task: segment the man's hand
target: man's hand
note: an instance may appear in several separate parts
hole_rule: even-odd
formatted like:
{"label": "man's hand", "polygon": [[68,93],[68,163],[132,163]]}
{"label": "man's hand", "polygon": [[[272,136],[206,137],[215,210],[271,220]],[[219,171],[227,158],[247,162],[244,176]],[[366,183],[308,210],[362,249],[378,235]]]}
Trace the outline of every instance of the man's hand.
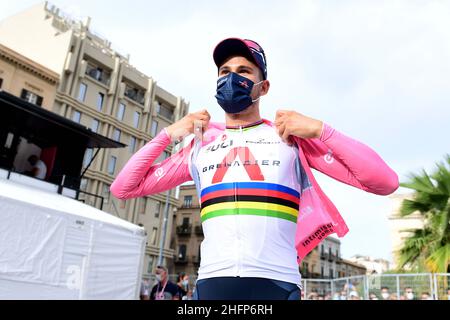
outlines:
{"label": "man's hand", "polygon": [[277,129],[280,136],[285,143],[292,145],[292,141],[290,141],[289,136],[295,136],[306,139],[311,138],[319,138],[321,134],[322,130],[323,122],[303,115],[299,113],[294,111],[282,110],[278,110],[276,114],[275,125]]}
{"label": "man's hand", "polygon": [[166,128],[167,132],[170,136],[172,141],[176,141],[180,142],[183,138],[190,134],[194,133],[194,128],[202,128],[202,131],[204,131],[208,128],[208,124],[210,119],[210,116],[206,109],[193,113],[188,114],[180,120]]}

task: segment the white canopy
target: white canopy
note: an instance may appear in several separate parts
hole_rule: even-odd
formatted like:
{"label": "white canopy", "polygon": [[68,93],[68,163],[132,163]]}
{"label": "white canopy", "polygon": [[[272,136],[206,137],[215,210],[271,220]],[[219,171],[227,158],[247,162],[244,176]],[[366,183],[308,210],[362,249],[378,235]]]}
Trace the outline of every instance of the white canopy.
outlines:
{"label": "white canopy", "polygon": [[138,299],[146,237],[144,229],[100,210],[64,196],[0,178],[0,299]]}

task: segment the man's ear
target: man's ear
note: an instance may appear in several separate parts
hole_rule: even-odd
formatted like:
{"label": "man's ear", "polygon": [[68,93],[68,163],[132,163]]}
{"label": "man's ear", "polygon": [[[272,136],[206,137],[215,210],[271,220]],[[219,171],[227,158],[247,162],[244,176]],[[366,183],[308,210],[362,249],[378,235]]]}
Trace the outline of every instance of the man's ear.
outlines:
{"label": "man's ear", "polygon": [[262,84],[261,88],[261,92],[260,95],[263,96],[267,94],[270,88],[270,84],[269,80],[265,80]]}

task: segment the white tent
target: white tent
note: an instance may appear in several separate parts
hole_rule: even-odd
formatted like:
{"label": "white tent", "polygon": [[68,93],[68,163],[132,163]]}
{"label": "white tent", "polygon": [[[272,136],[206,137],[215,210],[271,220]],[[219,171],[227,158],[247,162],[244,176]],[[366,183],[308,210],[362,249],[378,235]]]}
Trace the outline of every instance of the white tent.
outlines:
{"label": "white tent", "polygon": [[0,178],[0,299],[138,299],[146,238],[144,229],[100,210],[64,196]]}

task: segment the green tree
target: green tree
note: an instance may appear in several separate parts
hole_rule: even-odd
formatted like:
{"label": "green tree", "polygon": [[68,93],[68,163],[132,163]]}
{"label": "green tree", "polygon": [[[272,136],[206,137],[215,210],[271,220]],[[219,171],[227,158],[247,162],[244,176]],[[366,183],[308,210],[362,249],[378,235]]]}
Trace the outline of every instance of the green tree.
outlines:
{"label": "green tree", "polygon": [[441,273],[450,272],[449,262],[450,258],[450,155],[446,155],[444,161],[436,164],[436,168],[430,176],[425,170],[418,174],[410,173],[409,181],[399,184],[403,187],[414,190],[413,196],[411,200],[407,199],[403,200],[400,210],[400,215],[404,217],[410,215],[415,212],[419,212],[424,220],[424,227],[421,229],[413,229],[405,230],[413,233],[405,240],[403,247],[399,251],[399,260],[401,268],[408,266],[415,271],[422,272],[430,272]]}

